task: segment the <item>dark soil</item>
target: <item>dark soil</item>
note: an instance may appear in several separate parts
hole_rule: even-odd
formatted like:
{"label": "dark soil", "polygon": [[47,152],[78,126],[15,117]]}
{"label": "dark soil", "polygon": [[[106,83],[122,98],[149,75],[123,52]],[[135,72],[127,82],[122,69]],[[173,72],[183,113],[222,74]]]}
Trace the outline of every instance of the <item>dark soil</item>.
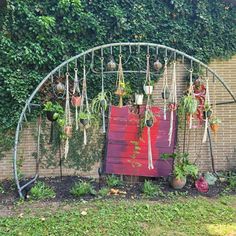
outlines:
{"label": "dark soil", "polygon": [[[113,189],[118,189],[124,193],[114,195],[110,194],[104,197],[89,194],[82,197],[75,197],[69,192],[76,182],[81,181],[89,181],[92,185],[96,191],[104,187],[108,188],[107,186],[105,177],[97,180],[75,176],[66,176],[61,179],[60,177],[48,178],[40,178],[36,181],[43,181],[46,185],[50,186],[54,189],[56,193],[56,197],[52,199],[41,200],[41,202],[55,202],[72,201],[76,200],[81,199],[88,201],[99,197],[107,199],[107,198],[128,199],[139,199],[145,197],[142,192],[143,183],[144,179],[139,179],[141,182],[132,183],[124,182],[119,186]],[[155,201],[156,200],[167,200],[172,198],[176,196],[185,196],[183,197],[192,196],[203,196],[207,197],[212,198],[216,197],[223,193],[232,194],[236,194],[236,190],[233,191],[228,188],[227,182],[223,182],[217,181],[214,186],[209,186],[209,191],[206,193],[199,193],[194,186],[193,182],[188,182],[184,188],[180,190],[175,190],[171,187],[166,179],[160,178],[152,179],[153,183],[158,184],[161,190],[161,193],[154,197],[150,198],[147,197],[147,199]],[[0,195],[0,208],[4,206],[10,206],[15,204],[19,198],[15,187],[15,183],[11,181],[4,181],[1,183],[2,189]],[[29,192],[29,198],[25,201],[29,201],[31,198]]]}

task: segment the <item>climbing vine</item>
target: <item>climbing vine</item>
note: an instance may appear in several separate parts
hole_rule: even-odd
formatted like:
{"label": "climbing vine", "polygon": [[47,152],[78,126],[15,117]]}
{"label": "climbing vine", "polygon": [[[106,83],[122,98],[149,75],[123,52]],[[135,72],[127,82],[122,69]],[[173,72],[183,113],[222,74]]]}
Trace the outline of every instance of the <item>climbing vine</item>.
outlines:
{"label": "climbing vine", "polygon": [[[209,0],[172,0],[162,1],[152,0],[148,1],[138,0],[133,1],[119,0],[53,0],[41,2],[29,0],[25,1],[15,0],[7,0],[7,5],[0,9],[0,115],[0,134],[6,130],[14,129],[25,101],[44,76],[62,61],[88,48],[106,43],[125,41],[142,41],[160,43],[183,51],[206,63],[215,58],[228,58],[236,53],[236,21],[235,17],[236,7],[222,0],[213,1]],[[100,92],[99,83],[92,82],[94,92]]]}

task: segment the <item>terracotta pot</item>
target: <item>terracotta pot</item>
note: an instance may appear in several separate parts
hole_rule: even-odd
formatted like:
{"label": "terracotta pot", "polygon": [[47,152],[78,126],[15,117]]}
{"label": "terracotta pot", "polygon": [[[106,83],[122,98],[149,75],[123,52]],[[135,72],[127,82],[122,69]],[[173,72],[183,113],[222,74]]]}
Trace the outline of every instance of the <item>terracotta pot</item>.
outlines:
{"label": "terracotta pot", "polygon": [[151,95],[153,91],[153,86],[148,86],[144,85],[143,88],[145,92],[146,95]]}
{"label": "terracotta pot", "polygon": [[71,101],[72,105],[76,107],[79,107],[81,104],[81,96],[72,96]]}
{"label": "terracotta pot", "polygon": [[54,117],[55,112],[51,111],[47,111],[46,114],[48,120],[52,122],[57,120],[58,118],[59,117],[55,118]]}
{"label": "terracotta pot", "polygon": [[171,182],[171,186],[175,189],[181,189],[185,186],[186,182],[186,177],[185,177],[181,179],[177,179],[176,177],[172,177]]}
{"label": "terracotta pot", "polygon": [[72,135],[72,127],[70,126],[65,126],[64,131],[66,135],[66,136],[71,137]]}
{"label": "terracotta pot", "polygon": [[215,133],[217,132],[219,128],[219,124],[211,124],[210,126],[212,131]]}
{"label": "terracotta pot", "polygon": [[143,103],[143,94],[136,94],[135,92],[135,104],[138,105],[142,105]]}

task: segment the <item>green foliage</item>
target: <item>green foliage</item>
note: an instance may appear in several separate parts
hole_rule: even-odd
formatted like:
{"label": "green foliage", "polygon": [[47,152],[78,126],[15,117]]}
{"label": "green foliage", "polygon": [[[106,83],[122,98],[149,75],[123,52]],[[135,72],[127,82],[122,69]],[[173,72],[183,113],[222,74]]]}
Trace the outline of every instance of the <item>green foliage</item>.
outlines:
{"label": "green foliage", "polygon": [[182,105],[183,105],[184,108],[186,113],[190,114],[194,114],[197,110],[198,103],[196,98],[194,96],[190,95],[187,95],[183,97],[183,104],[179,104]]}
{"label": "green foliage", "polygon": [[75,184],[70,191],[71,194],[77,197],[83,196],[88,194],[92,194],[95,195],[96,193],[96,192],[93,188],[91,184],[92,183],[86,182],[80,181],[82,182],[75,183]]}
{"label": "green foliage", "polygon": [[145,180],[142,190],[143,194],[147,197],[163,197],[164,195],[164,194],[158,185],[155,185],[152,181],[146,180]]}
{"label": "green foliage", "polygon": [[104,187],[105,188],[101,188],[98,192],[98,195],[102,197],[103,197],[107,196],[110,190],[109,189]]}
{"label": "green foliage", "polygon": [[111,176],[107,176],[106,181],[107,184],[109,188],[121,186],[123,183],[123,181],[118,177],[114,175],[109,175]]}
{"label": "green foliage", "polygon": [[221,124],[221,120],[217,117],[214,117],[210,119],[209,123],[212,124]]}
{"label": "green foliage", "polygon": [[5,190],[2,184],[0,182],[0,194],[4,194],[5,192]]}
{"label": "green foliage", "polygon": [[[29,0],[25,1],[15,0],[8,0],[8,6],[0,9],[0,114],[4,114],[0,119],[1,126],[0,133],[10,129],[14,129],[26,100],[45,75],[63,60],[93,46],[112,42],[143,41],[155,42],[179,49],[205,62],[209,62],[212,58],[228,58],[236,53],[236,47],[235,6],[220,0],[213,1],[209,0],[192,1],[186,0],[164,1],[151,1],[99,0],[88,1],[72,0],[48,1],[44,2]],[[94,89],[88,94],[92,98],[101,91],[100,77],[91,75],[88,81],[88,86]],[[113,76],[106,76],[106,90],[114,92],[115,80]],[[126,82],[130,81],[132,92],[137,88],[137,76],[126,75]]]}
{"label": "green foliage", "polygon": [[198,169],[196,165],[191,163],[189,160],[189,154],[187,153],[175,152],[177,153],[167,154],[162,154],[161,157],[163,159],[173,158],[174,160],[174,165],[173,174],[177,179],[181,179],[185,177],[190,176],[196,178],[198,173]]}
{"label": "green foliage", "polygon": [[228,179],[229,188],[232,190],[236,191],[236,173],[230,173]]}
{"label": "green foliage", "polygon": [[45,185],[45,183],[43,182],[38,181],[31,189],[30,191],[30,195],[32,199],[37,200],[52,198],[54,198],[56,194],[54,190],[50,187]]}

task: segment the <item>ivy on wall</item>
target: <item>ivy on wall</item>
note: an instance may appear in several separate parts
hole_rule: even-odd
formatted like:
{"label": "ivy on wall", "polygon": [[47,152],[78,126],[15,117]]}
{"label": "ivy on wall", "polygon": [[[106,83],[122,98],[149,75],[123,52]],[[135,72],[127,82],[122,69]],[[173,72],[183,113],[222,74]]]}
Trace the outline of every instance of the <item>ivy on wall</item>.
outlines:
{"label": "ivy on wall", "polygon": [[[0,9],[0,125],[0,132],[14,128],[16,124],[25,101],[44,76],[56,66],[66,59],[94,46],[112,42],[133,41],[143,41],[163,44],[185,52],[206,63],[215,58],[228,58],[236,53],[236,7],[221,0],[212,1],[208,0],[170,0],[164,1],[152,0],[148,1],[140,0],[131,1],[123,0],[49,0],[41,2],[30,0],[23,1],[17,0],[8,0],[8,5]],[[100,87],[95,87],[94,90],[100,91]]]}

